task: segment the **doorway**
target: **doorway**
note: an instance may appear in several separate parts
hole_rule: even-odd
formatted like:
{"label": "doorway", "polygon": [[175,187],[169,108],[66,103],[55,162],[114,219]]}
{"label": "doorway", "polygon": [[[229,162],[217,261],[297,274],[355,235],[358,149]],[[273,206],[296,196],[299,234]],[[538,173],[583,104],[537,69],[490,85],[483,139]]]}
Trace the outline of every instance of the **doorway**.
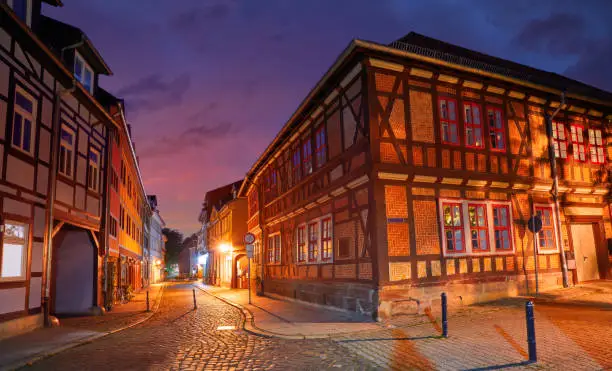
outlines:
{"label": "doorway", "polygon": [[571,224],[571,228],[572,240],[576,262],[577,277],[579,282],[600,279],[597,252],[597,247],[593,224]]}

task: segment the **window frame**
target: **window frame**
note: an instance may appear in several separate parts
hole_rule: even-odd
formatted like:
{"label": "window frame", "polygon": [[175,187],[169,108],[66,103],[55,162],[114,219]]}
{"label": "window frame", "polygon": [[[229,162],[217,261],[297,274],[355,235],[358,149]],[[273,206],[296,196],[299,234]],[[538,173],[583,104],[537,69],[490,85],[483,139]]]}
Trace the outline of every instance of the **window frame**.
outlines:
{"label": "window frame", "polygon": [[[478,103],[470,101],[463,101],[463,108],[464,130],[465,146],[468,148],[481,149],[485,149],[484,132],[484,126],[482,120],[482,106]],[[468,144],[468,138],[475,139],[475,133],[476,129],[480,129],[480,145],[472,144],[473,145]],[[475,124],[474,119],[476,116],[474,113],[474,107],[478,107],[478,116],[479,124]],[[470,121],[469,123],[466,111],[466,107],[470,107]],[[468,135],[468,129],[471,129],[471,133],[472,134]]]}
{"label": "window frame", "polygon": [[[320,236],[319,225],[318,221],[311,221],[307,223],[307,262],[312,264],[313,263],[318,263],[320,260],[319,247],[319,240]],[[311,227],[314,226],[315,238],[316,239],[312,239]]]}
{"label": "window frame", "polygon": [[[469,235],[468,236],[469,242],[473,253],[480,254],[491,250],[491,246],[489,240],[489,230],[490,226],[488,222],[488,210],[486,203],[476,202],[468,202],[467,206]],[[476,225],[477,226],[472,226],[469,219],[469,211],[470,207],[483,208],[484,216],[484,226]],[[486,249],[476,249],[476,252],[474,252],[472,233],[473,229],[474,230],[478,231],[477,239],[480,245],[481,240],[480,235],[480,231],[485,231],[485,237]]]}
{"label": "window frame", "polygon": [[[30,156],[34,156],[36,146],[37,116],[38,100],[31,94],[19,85],[15,85],[15,91],[13,95],[13,112],[11,124],[11,134],[10,138],[6,138],[6,141],[10,141],[11,147]],[[30,134],[30,149],[29,151],[23,148],[25,136],[24,129],[24,123],[25,119],[29,119],[31,123]],[[20,145],[16,145],[14,142],[16,113],[20,115],[22,120],[20,138]],[[18,94],[27,100],[32,104],[32,112],[29,112],[17,104],[17,96]]]}
{"label": "window frame", "polygon": [[[605,148],[603,133],[602,129],[598,128],[589,128],[588,131],[589,144],[590,162],[594,164],[601,165],[606,163]],[[596,133],[599,133],[599,139],[600,143],[597,145],[597,138]],[[595,162],[593,159],[595,154]],[[595,153],[592,152],[595,151]]]}
{"label": "window frame", "polygon": [[[100,171],[101,165],[101,151],[94,147],[90,147],[88,154],[87,177],[88,178],[87,183],[88,190],[95,192],[100,192],[99,185],[101,180],[100,177],[101,169]],[[92,153],[97,156],[97,162],[92,165],[92,161],[91,156]],[[91,179],[92,175],[95,175],[95,182],[92,182]]]}
{"label": "window frame", "polygon": [[[507,151],[506,132],[507,125],[504,118],[503,109],[497,106],[487,105],[486,108],[486,119],[489,142],[489,148],[491,151],[504,153]],[[488,120],[489,116],[489,110],[494,112],[499,112],[500,117],[500,121],[501,127],[499,128],[494,127],[492,128]],[[501,143],[503,143],[503,148],[494,147],[492,141],[493,134],[498,134],[496,133],[501,133]],[[498,144],[497,136],[495,136]]]}
{"label": "window frame", "polygon": [[[1,233],[2,238],[0,240],[0,282],[22,282],[28,279],[27,265],[30,253],[31,237],[31,225],[27,222],[11,219],[5,219],[3,222],[5,230]],[[6,241],[6,226],[7,224],[22,226],[24,227],[24,239],[22,249],[22,261],[21,270],[22,274],[19,276],[8,276],[6,277],[2,276],[2,270],[4,259],[4,253]]]}
{"label": "window frame", "polygon": [[[552,137],[553,145],[555,156],[555,158],[566,160],[568,159],[568,155],[569,141],[566,128],[564,123],[556,121],[553,121],[552,125]],[[561,144],[564,144],[565,148],[565,156],[561,156]],[[564,138],[563,139],[559,138],[559,133],[561,132],[559,129],[561,126]]]}
{"label": "window frame", "polygon": [[296,258],[298,263],[303,263],[307,262],[308,253],[307,244],[307,223],[302,223],[296,227]]}
{"label": "window frame", "polygon": [[[493,238],[494,244],[491,246],[494,246],[496,251],[510,251],[514,250],[514,245],[513,241],[512,228],[511,207],[507,204],[495,203],[491,204],[492,217],[493,223],[492,222]],[[496,244],[495,233],[497,231],[504,231],[506,230],[508,231],[509,243],[509,249],[500,248],[498,249]],[[499,226],[495,226],[495,208],[504,208],[507,210],[507,214],[508,226],[506,227]]]}
{"label": "window frame", "polygon": [[302,172],[305,177],[313,173],[313,164],[312,143],[312,139],[309,135],[302,139],[301,143],[302,153]]}
{"label": "window frame", "polygon": [[559,233],[557,229],[557,221],[555,212],[555,208],[554,204],[535,204],[534,206],[537,214],[538,210],[549,209],[551,212],[551,219],[552,227],[549,229],[552,229],[553,243],[554,248],[550,249],[543,249],[540,242],[541,237],[540,233],[541,233],[545,230],[544,222],[542,229],[538,234],[537,243],[537,250],[538,254],[542,255],[551,254],[558,254],[559,252],[558,246],[556,242],[562,240],[559,240]]}
{"label": "window frame", "polygon": [[267,238],[267,245],[266,263],[269,265],[280,265],[282,258],[282,241],[280,232],[276,232],[268,235]]}
{"label": "window frame", "polygon": [[[32,19],[32,9],[33,7],[32,0],[23,0],[25,1],[27,6],[26,13],[26,19],[22,21],[24,21],[29,27],[31,27]],[[14,9],[14,1],[16,0],[7,0],[7,4],[13,11],[17,17],[21,19],[17,14]]]}
{"label": "window frame", "polygon": [[302,170],[301,151],[301,147],[302,146],[298,145],[293,149],[292,156],[292,175],[293,185],[297,184],[301,180]]}
{"label": "window frame", "polygon": [[[584,135],[585,130],[583,125],[578,123],[570,123],[570,139],[572,146],[572,154],[573,160],[582,163],[586,163],[588,159],[587,154],[587,145],[585,140]],[[581,160],[579,157],[580,153],[580,148],[583,148],[584,159]],[[580,143],[578,140],[578,135],[579,131],[580,129],[580,136],[582,140]]]}
{"label": "window frame", "polygon": [[[320,223],[320,244],[321,252],[320,256],[322,261],[327,262],[332,260],[334,256],[333,241],[333,227],[331,215],[327,217],[321,218]],[[325,228],[325,223],[329,223],[327,228]]]}
{"label": "window frame", "polygon": [[315,129],[315,147],[314,160],[316,169],[321,168],[327,161],[327,141],[326,134],[325,125],[323,122],[320,126]]}
{"label": "window frame", "polygon": [[[512,214],[512,207],[511,202],[501,201],[448,198],[440,198],[438,201],[438,226],[440,233],[441,245],[444,258],[445,257],[486,256],[491,256],[514,255],[516,247],[513,240],[514,236],[514,228]],[[462,222],[463,228],[464,249],[459,252],[452,252],[447,250],[447,246],[444,221],[444,204],[458,204],[462,205]],[[486,205],[486,210],[488,231],[487,235],[488,239],[489,250],[485,251],[473,251],[471,243],[471,239],[468,208],[469,204],[481,204]],[[510,243],[511,249],[495,249],[494,233],[493,206],[506,206],[509,212],[510,232]],[[470,243],[466,244],[467,236],[470,236]]]}
{"label": "window frame", "polygon": [[[83,87],[86,90],[91,94],[93,94],[95,81],[95,77],[94,72],[90,65],[86,62],[84,57],[76,50],[74,56],[73,71],[73,75],[75,78]],[[76,71],[77,63],[79,60],[82,65],[82,69],[80,78],[77,76]],[[86,84],[85,79],[86,72],[89,72],[91,75],[91,81],[89,88]]]}
{"label": "window frame", "polygon": [[[461,145],[461,138],[459,128],[458,109],[457,105],[457,101],[455,98],[444,96],[439,96],[437,100],[438,120],[439,118],[440,137],[441,143],[446,145],[459,146]],[[456,142],[449,140],[444,140],[444,124],[448,125],[449,131],[449,136],[451,136],[451,129],[454,125],[457,138]],[[454,102],[454,111],[455,119],[453,120],[450,119],[450,113],[449,102]],[[446,102],[446,108],[447,118],[443,118],[442,112],[443,112],[441,105],[442,101]]]}
{"label": "window frame", "polygon": [[[58,157],[58,166],[57,168],[58,174],[70,179],[74,179],[76,169],[75,168],[75,160],[76,152],[75,154],[76,144],[76,131],[70,126],[67,123],[63,122],[60,127],[60,143]],[[66,145],[68,146],[64,149],[64,145],[65,141],[62,137],[62,131],[65,131],[72,136],[72,143]],[[67,158],[65,153],[63,156],[64,160],[62,163],[62,149],[66,151],[70,150],[70,158]],[[68,168],[66,165],[68,162],[70,165],[70,174],[68,174],[64,171]],[[62,171],[62,164],[66,168]]]}

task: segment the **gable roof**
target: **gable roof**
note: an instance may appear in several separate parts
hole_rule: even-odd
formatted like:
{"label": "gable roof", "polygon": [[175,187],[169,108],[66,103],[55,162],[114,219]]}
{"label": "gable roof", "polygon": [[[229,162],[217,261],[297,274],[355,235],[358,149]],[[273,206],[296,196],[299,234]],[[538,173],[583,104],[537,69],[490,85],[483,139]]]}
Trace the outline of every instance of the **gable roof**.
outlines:
{"label": "gable roof", "polygon": [[60,6],[60,7],[64,5],[60,0],[41,0],[44,2],[50,5],[55,6]]}
{"label": "gable roof", "polygon": [[[243,180],[239,180],[234,182],[212,190],[207,192],[205,196],[204,203],[202,211],[205,211],[209,218],[213,209],[219,210],[228,202],[234,199],[233,196],[232,191],[235,187],[237,194],[240,189],[243,182]],[[202,219],[202,213],[200,213],[199,219]],[[204,220],[200,220],[200,222],[204,222]]]}
{"label": "gable roof", "polygon": [[[81,29],[46,16],[41,15],[38,33],[38,36],[61,58],[66,56],[61,56],[63,48],[75,45],[81,42],[83,43],[76,48],[80,53],[97,73],[107,75],[112,75],[112,72],[98,51],[94,46],[87,36]],[[65,58],[62,62],[66,63]]]}

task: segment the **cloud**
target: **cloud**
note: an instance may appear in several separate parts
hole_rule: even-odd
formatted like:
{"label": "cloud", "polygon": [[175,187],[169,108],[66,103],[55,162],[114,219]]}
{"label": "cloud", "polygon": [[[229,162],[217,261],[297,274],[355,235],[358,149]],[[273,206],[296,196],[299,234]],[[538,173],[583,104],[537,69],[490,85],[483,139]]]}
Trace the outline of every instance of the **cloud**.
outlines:
{"label": "cloud", "polygon": [[612,69],[610,69],[610,61],[612,61],[612,37],[605,42],[599,45],[593,45],[587,52],[583,53],[577,62],[568,68],[564,73],[568,76],[612,93]]}
{"label": "cloud", "polygon": [[230,7],[228,3],[224,2],[219,2],[203,8],[200,7],[182,12],[173,17],[169,22],[169,27],[175,30],[183,32],[195,30],[201,25],[205,25],[213,21],[222,20],[228,17],[230,13]]}
{"label": "cloud", "polygon": [[544,19],[534,19],[527,23],[514,39],[514,43],[528,51],[546,53],[554,56],[565,55],[574,55],[582,53],[590,45],[590,41],[587,37],[587,23],[584,18],[577,14],[561,13],[555,13]]}
{"label": "cloud", "polygon": [[233,123],[224,121],[212,126],[204,124],[190,127],[175,136],[164,136],[156,140],[154,144],[137,151],[140,158],[148,158],[174,156],[183,153],[192,148],[201,147],[210,142],[227,137],[233,130]]}
{"label": "cloud", "polygon": [[182,103],[184,94],[188,91],[191,85],[191,77],[185,73],[174,78],[167,80],[159,74],[152,74],[124,87],[119,89],[115,94],[126,99],[129,112],[133,113],[144,110],[154,111],[160,109],[178,105]]}

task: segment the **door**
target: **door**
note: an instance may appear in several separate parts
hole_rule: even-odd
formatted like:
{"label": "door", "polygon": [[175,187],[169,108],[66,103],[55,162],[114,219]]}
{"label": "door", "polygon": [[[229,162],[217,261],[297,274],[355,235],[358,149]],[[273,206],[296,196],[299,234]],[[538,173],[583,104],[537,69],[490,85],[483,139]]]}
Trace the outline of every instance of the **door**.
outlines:
{"label": "door", "polygon": [[572,241],[575,255],[578,280],[579,282],[600,279],[597,260],[596,247],[593,226],[592,224],[571,224]]}

